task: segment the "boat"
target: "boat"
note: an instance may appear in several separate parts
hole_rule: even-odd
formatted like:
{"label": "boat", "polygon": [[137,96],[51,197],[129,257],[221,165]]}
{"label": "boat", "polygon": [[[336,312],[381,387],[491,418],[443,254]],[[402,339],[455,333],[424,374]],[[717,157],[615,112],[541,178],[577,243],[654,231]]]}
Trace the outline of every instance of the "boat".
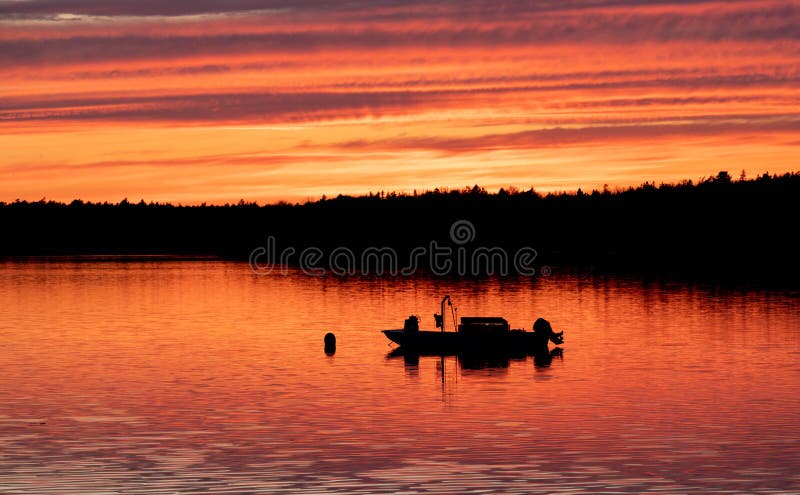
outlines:
{"label": "boat", "polygon": [[[417,350],[422,352],[443,353],[470,351],[481,351],[514,350],[534,354],[548,352],[548,343],[552,342],[556,345],[562,344],[564,331],[555,333],[548,321],[540,318],[533,324],[533,332],[522,329],[511,329],[507,320],[501,317],[463,317],[456,323],[457,317],[450,296],[446,294],[441,302],[441,312],[434,315],[436,327],[441,330],[419,330],[419,316],[412,315],[407,318],[402,329],[388,329],[382,331],[389,340],[404,348]],[[451,310],[453,331],[446,331],[445,319],[447,306]]]}

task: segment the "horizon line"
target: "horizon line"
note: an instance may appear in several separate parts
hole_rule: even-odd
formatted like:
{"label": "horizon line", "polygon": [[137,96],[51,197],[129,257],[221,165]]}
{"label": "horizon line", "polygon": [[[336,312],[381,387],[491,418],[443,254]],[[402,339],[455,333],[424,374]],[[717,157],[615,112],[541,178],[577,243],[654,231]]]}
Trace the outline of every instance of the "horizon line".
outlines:
{"label": "horizon line", "polygon": [[339,193],[334,195],[323,194],[316,198],[307,197],[304,201],[279,200],[262,202],[241,198],[237,201],[220,203],[206,201],[190,202],[181,202],[152,200],[146,201],[143,197],[136,201],[130,201],[127,196],[116,202],[107,200],[95,201],[76,198],[67,201],[52,199],[45,197],[35,200],[16,198],[12,201],[0,200],[0,207],[23,204],[53,204],[65,206],[79,205],[94,206],[134,206],[217,207],[256,206],[260,207],[279,206],[297,206],[320,203],[340,199],[373,199],[412,198],[430,195],[464,195],[477,194],[486,196],[515,195],[534,195],[541,198],[554,197],[571,197],[588,196],[596,194],[609,194],[613,195],[649,188],[676,187],[684,186],[695,187],[704,184],[725,181],[732,183],[751,182],[766,179],[772,180],[787,177],[800,176],[800,169],[792,171],[772,174],[766,172],[749,176],[744,169],[738,176],[733,176],[727,171],[721,170],[715,175],[702,176],[698,179],[683,179],[672,181],[643,181],[636,185],[631,185],[609,187],[607,183],[600,188],[585,189],[581,186],[575,189],[541,190],[534,187],[520,188],[512,185],[489,189],[476,184],[472,186],[427,188],[418,190],[415,188],[410,191],[404,189],[387,191],[383,190],[354,194]]}

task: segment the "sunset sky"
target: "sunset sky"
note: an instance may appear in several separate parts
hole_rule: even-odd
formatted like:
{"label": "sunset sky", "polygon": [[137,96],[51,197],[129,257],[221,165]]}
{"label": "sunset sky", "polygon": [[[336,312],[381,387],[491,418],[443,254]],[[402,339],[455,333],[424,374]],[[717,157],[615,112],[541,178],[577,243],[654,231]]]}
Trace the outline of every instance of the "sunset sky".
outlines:
{"label": "sunset sky", "polygon": [[211,202],[296,200],[383,190],[408,191],[479,184],[490,190],[511,186],[542,191],[586,189],[701,178],[726,169],[733,175],[800,170],[800,1],[491,0],[325,2],[317,0],[117,0],[0,0],[0,201],[51,199],[57,200]]}

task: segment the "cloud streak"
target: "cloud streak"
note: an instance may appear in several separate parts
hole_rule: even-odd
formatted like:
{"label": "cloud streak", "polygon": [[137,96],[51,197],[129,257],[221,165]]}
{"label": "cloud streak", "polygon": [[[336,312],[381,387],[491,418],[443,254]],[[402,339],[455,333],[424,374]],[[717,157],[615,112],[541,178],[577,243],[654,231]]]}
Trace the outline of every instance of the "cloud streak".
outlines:
{"label": "cloud streak", "polygon": [[[793,88],[800,84],[800,75],[738,74],[740,75],[660,78],[625,79],[605,82],[586,82],[504,86],[481,81],[472,87],[467,80],[464,88],[456,89],[373,90],[280,92],[273,93],[255,92],[154,95],[140,96],[118,95],[83,95],[68,97],[50,97],[45,100],[26,97],[8,98],[0,104],[0,121],[79,120],[155,121],[211,123],[232,122],[298,122],[404,113],[426,108],[457,108],[464,105],[466,100],[474,100],[473,106],[499,107],[509,98],[526,98],[531,100],[543,93],[564,93],[635,89],[714,89],[716,93],[722,90],[746,89],[758,84],[759,88]],[[776,97],[752,95],[720,96],[619,98],[570,102],[569,107],[574,109],[611,107],[755,102]],[[777,97],[778,101],[796,104],[800,95]]]}
{"label": "cloud streak", "polygon": [[294,54],[316,51],[362,50],[373,52],[402,49],[413,49],[510,47],[525,48],[563,44],[600,44],[710,42],[776,42],[795,43],[800,41],[800,9],[790,5],[761,11],[746,11],[698,16],[674,14],[630,14],[561,16],[509,21],[486,20],[472,25],[449,20],[431,24],[375,26],[371,23],[315,25],[293,25],[289,30],[282,24],[271,29],[269,20],[257,31],[239,29],[227,20],[221,22],[223,30],[201,22],[193,34],[175,28],[146,35],[137,34],[138,26],[134,23],[126,30],[123,25],[112,34],[84,35],[68,32],[74,29],[67,26],[68,36],[60,38],[58,29],[42,32],[35,38],[4,39],[0,44],[0,67],[17,66],[40,66],[44,64],[79,64],[115,61],[253,54]]}

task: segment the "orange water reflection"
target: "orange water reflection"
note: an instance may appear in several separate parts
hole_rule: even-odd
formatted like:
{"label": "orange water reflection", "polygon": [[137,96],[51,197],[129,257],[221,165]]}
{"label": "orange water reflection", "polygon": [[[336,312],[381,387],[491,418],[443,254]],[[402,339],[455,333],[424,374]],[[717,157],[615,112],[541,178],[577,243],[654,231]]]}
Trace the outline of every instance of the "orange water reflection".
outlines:
{"label": "orange water reflection", "polygon": [[[754,291],[727,291],[618,279],[557,277],[540,280],[349,279],[251,275],[246,264],[214,262],[0,263],[4,283],[0,289],[0,492],[37,494],[130,492],[141,493],[309,493],[443,492],[548,493],[603,492],[717,493],[723,490],[788,493],[800,491],[800,398],[800,315],[795,294]],[[487,366],[467,366],[456,357],[421,356],[415,361],[388,357],[391,348],[379,329],[401,325],[408,314],[421,313],[425,327],[431,327],[440,294],[451,293],[462,314],[504,315],[514,327],[528,327],[540,315],[566,331],[563,355],[538,368],[530,357]],[[323,335],[330,330],[338,336],[338,352],[330,358],[323,353]]]}

